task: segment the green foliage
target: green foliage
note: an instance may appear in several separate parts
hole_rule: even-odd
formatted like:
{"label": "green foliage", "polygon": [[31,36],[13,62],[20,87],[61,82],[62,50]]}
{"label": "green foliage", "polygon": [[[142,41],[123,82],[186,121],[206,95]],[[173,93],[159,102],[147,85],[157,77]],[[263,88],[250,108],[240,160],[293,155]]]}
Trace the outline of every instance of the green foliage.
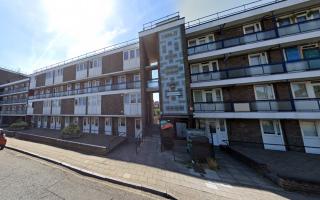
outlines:
{"label": "green foliage", "polygon": [[62,131],[62,138],[78,138],[82,136],[82,134],[78,125],[72,124],[68,125],[70,126],[65,127]]}
{"label": "green foliage", "polygon": [[21,130],[25,129],[29,126],[28,123],[21,120],[17,120],[16,122],[11,124],[9,128],[11,130]]}

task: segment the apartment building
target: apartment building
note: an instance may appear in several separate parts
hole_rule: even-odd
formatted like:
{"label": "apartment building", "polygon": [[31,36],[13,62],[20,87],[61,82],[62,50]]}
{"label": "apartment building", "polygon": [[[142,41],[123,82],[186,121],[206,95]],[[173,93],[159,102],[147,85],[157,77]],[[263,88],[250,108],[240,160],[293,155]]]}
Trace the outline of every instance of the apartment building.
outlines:
{"label": "apartment building", "polygon": [[59,130],[67,126],[72,123],[79,125],[81,130],[85,133],[94,134],[102,134],[134,137],[142,134],[141,125],[141,103],[140,80],[140,65],[139,46],[137,42],[132,43],[117,45],[108,49],[101,50],[97,52],[93,52],[91,56],[85,55],[64,63],[38,71],[30,76],[30,87],[27,113],[31,116],[34,126],[41,128],[55,129]]}
{"label": "apartment building", "polygon": [[209,21],[192,22],[186,25],[186,38],[188,46],[188,60],[190,69],[193,110],[193,115],[196,127],[205,129],[209,137],[212,133],[212,138],[215,144],[225,144],[236,143],[256,145],[266,149],[285,151],[292,150],[310,153],[320,153],[320,144],[319,119],[320,115],[319,98],[320,52],[319,48],[320,36],[320,6],[319,1],[307,1],[292,0],[288,1],[272,1],[249,10]]}
{"label": "apartment building", "polygon": [[320,153],[320,2],[313,0],[261,0],[188,22],[177,13],[145,24],[139,35],[139,40],[129,44],[122,44],[85,55],[39,70],[30,76],[30,85],[27,115],[32,117],[33,124],[38,128],[61,129],[71,123],[79,124],[81,131],[92,134],[104,134],[124,136],[132,138],[158,132],[162,121],[169,121],[174,124],[176,138],[186,138],[186,128],[198,128],[204,130],[211,143],[218,145],[240,144],[257,146],[266,149],[285,151],[299,151],[309,153]]}
{"label": "apartment building", "polygon": [[19,119],[25,120],[26,114],[26,107],[28,98],[28,94],[29,80],[28,76],[23,74],[2,68],[0,68],[0,125],[6,125],[10,124]]}

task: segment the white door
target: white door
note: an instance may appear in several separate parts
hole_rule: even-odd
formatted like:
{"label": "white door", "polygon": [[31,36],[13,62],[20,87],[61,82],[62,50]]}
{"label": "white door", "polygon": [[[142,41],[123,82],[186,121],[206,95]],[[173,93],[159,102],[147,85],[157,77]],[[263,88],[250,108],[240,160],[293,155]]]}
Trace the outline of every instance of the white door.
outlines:
{"label": "white door", "polygon": [[65,117],[65,127],[68,127],[70,124],[70,117]]}
{"label": "white door", "polygon": [[119,119],[118,117],[118,132],[119,136],[126,136],[126,119],[124,117],[120,117]]}
{"label": "white door", "polygon": [[134,88],[140,88],[140,74],[135,74],[134,77]]}
{"label": "white door", "polygon": [[276,150],[282,151],[286,151],[286,149],[284,145],[284,141],[281,128],[280,122],[277,120],[260,120],[260,123],[262,135],[264,146],[265,149]]}
{"label": "white door", "polygon": [[60,130],[61,128],[61,118],[59,117],[55,117],[55,129]]}
{"label": "white door", "polygon": [[98,134],[99,130],[99,118],[97,117],[91,117],[91,129],[90,133],[97,134]]}
{"label": "white door", "polygon": [[305,148],[306,153],[320,154],[320,121],[315,121],[309,120],[311,121],[300,121],[300,125],[303,137],[303,140]]}
{"label": "white door", "polygon": [[142,123],[141,119],[135,119],[135,138],[142,138]]}
{"label": "white door", "polygon": [[40,128],[41,128],[41,117],[39,116],[37,120],[37,127]]}
{"label": "white door", "polygon": [[89,117],[84,117],[83,120],[83,132],[85,133],[89,133],[90,131],[90,122]]}
{"label": "white door", "polygon": [[105,134],[108,135],[112,135],[112,118],[110,117],[106,117],[105,120]]}
{"label": "white door", "polygon": [[42,128],[47,128],[47,118],[49,118],[45,116],[44,118],[43,116]]}
{"label": "white door", "polygon": [[209,139],[211,142],[211,144],[213,139],[213,144],[216,146],[223,145],[227,145],[228,143],[228,138],[226,126],[226,123],[224,119],[208,119],[206,122],[206,129],[207,135]]}
{"label": "white door", "polygon": [[55,129],[55,117],[50,117],[50,129]]}

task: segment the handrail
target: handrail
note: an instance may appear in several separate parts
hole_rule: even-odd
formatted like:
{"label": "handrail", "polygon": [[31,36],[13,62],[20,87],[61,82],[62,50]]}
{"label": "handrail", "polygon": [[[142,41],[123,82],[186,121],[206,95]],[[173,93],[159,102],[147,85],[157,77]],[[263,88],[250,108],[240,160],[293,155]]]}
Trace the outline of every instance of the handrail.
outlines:
{"label": "handrail", "polygon": [[[194,102],[194,112],[252,112],[268,112],[272,111],[281,112],[320,112],[320,98],[307,98],[303,99],[289,99],[279,100],[275,99],[265,100],[238,101],[225,101],[203,102]],[[249,104],[249,111],[235,111],[235,104]],[[305,103],[302,105],[298,103]]]}
{"label": "handrail", "polygon": [[22,98],[20,99],[9,99],[0,101],[0,104],[5,104],[20,103],[25,103],[29,100],[26,98]]}
{"label": "handrail", "polygon": [[143,25],[143,31],[148,30],[154,28],[158,24],[162,22],[166,22],[164,21],[171,19],[175,17],[179,17],[179,12],[174,12],[176,13],[173,13],[163,17],[157,19],[146,23],[144,24]]}
{"label": "handrail", "polygon": [[14,93],[23,92],[27,92],[28,91],[28,87],[24,87],[20,88],[16,88],[12,90],[9,90],[0,92],[0,95],[10,94]]}
{"label": "handrail", "polygon": [[127,46],[138,43],[139,39],[138,38],[134,38],[136,39],[133,39],[123,42],[109,46],[96,50],[80,55],[63,61],[47,66],[41,68],[34,71],[35,74],[46,70],[55,68],[56,67],[71,63],[72,62],[77,61],[100,54],[110,51],[114,50]]}
{"label": "handrail", "polygon": [[221,11],[190,21],[186,22],[185,25],[186,29],[187,29],[200,25],[225,18],[238,14],[246,12],[260,8],[274,4],[282,2],[287,0],[257,0],[252,2],[235,7]]}
{"label": "handrail", "polygon": [[[221,80],[237,78],[249,77],[265,75],[278,74],[288,73],[292,72],[311,71],[320,69],[320,56],[315,58],[303,59],[291,61],[279,62],[274,63],[257,65],[241,67],[235,67],[228,69],[223,69],[218,71],[214,71],[195,73],[191,74],[191,78],[192,82],[197,82],[217,80]],[[291,67],[290,65],[296,63],[300,63],[305,62],[305,65]],[[319,61],[319,66],[312,64],[313,61]],[[202,80],[200,80],[202,76]]]}
{"label": "handrail", "polygon": [[127,89],[138,89],[142,86],[140,84],[141,82],[139,81],[135,81],[131,82],[126,82],[108,85],[104,85],[89,87],[84,88],[80,89],[76,89],[59,92],[48,93],[33,95],[35,96],[29,96],[29,99],[33,100],[34,99],[48,98],[55,97],[68,96],[81,94],[92,93],[98,93],[108,91],[120,90]]}
{"label": "handrail", "polygon": [[[246,44],[273,39],[294,34],[302,33],[306,32],[320,29],[319,25],[316,27],[312,29],[303,30],[301,29],[301,25],[312,22],[319,21],[320,21],[320,17],[315,19],[307,20],[303,22],[299,22],[279,27],[275,26],[275,28],[271,28],[269,29],[263,30],[248,34],[243,34],[240,36],[230,37],[223,39],[210,42],[198,45],[196,45],[188,47],[188,55],[192,55],[205,52],[232,47]],[[289,27],[293,27],[298,25],[298,29],[293,33],[288,33],[280,34],[279,36],[279,31]],[[197,52],[196,49],[201,49],[201,51]],[[247,39],[248,41],[245,40]]]}

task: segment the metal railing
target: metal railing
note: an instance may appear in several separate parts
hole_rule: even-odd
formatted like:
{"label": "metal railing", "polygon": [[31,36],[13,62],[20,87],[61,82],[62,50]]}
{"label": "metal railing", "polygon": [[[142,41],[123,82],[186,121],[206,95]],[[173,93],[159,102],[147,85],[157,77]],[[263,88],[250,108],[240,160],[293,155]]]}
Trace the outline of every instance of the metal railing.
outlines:
{"label": "metal railing", "polygon": [[320,112],[320,98],[309,98],[307,99],[300,99],[278,100],[261,100],[251,101],[229,102],[194,102],[194,112]]}
{"label": "metal railing", "polygon": [[61,92],[48,93],[44,94],[38,94],[33,96],[29,96],[29,99],[38,99],[56,97],[69,96],[83,94],[93,93],[97,93],[109,91],[123,90],[126,89],[139,89],[141,85],[140,86],[140,81],[135,81],[133,82],[127,82],[109,85],[105,85],[90,87],[79,89],[70,90]]}
{"label": "metal railing", "polygon": [[206,81],[221,80],[237,78],[250,77],[268,75],[276,74],[280,74],[294,72],[299,72],[316,70],[320,70],[320,56],[319,58],[305,59],[298,60],[279,63],[266,64],[251,66],[243,67],[239,67],[228,69],[217,71],[199,73],[191,74],[191,82],[201,82]]}
{"label": "metal railing", "polygon": [[252,2],[235,7],[222,11],[206,16],[190,21],[185,23],[186,29],[187,29],[203,24],[215,21],[228,17],[253,10],[267,6],[274,4],[276,4],[287,0],[258,0]]}
{"label": "metal railing", "polygon": [[309,20],[306,21],[288,25],[274,28],[275,29],[266,30],[244,35],[237,37],[228,38],[207,43],[199,45],[188,47],[188,55],[192,55],[205,52],[217,50],[236,46],[268,40],[277,38],[290,35],[312,31],[320,29],[320,18]]}
{"label": "metal railing", "polygon": [[28,87],[23,87],[21,88],[16,88],[12,90],[8,90],[0,92],[0,95],[9,94],[21,92],[27,92],[28,91]]}
{"label": "metal railing", "polygon": [[27,112],[27,110],[9,110],[11,111],[7,110],[3,110],[0,112],[3,116],[3,114],[11,114],[9,115],[20,114],[18,115],[22,114],[26,114]]}
{"label": "metal railing", "polygon": [[71,63],[75,61],[79,61],[79,60],[94,56],[100,54],[113,50],[114,50],[127,46],[135,44],[139,42],[139,40],[140,39],[136,38],[134,39],[133,39],[123,42],[109,46],[90,52],[83,54],[79,56],[68,59],[51,65],[35,70],[34,73],[38,73],[42,71],[44,71],[48,69],[52,69],[59,66],[65,65]]}
{"label": "metal railing", "polygon": [[179,12],[176,12],[174,13],[161,18],[148,22],[144,24],[143,25],[143,31],[151,29],[155,27],[168,21],[169,23],[170,19],[180,18],[179,17]]}
{"label": "metal railing", "polygon": [[27,103],[28,99],[24,98],[25,99],[21,98],[23,99],[12,99],[4,100],[0,101],[0,104],[7,104],[22,103]]}

